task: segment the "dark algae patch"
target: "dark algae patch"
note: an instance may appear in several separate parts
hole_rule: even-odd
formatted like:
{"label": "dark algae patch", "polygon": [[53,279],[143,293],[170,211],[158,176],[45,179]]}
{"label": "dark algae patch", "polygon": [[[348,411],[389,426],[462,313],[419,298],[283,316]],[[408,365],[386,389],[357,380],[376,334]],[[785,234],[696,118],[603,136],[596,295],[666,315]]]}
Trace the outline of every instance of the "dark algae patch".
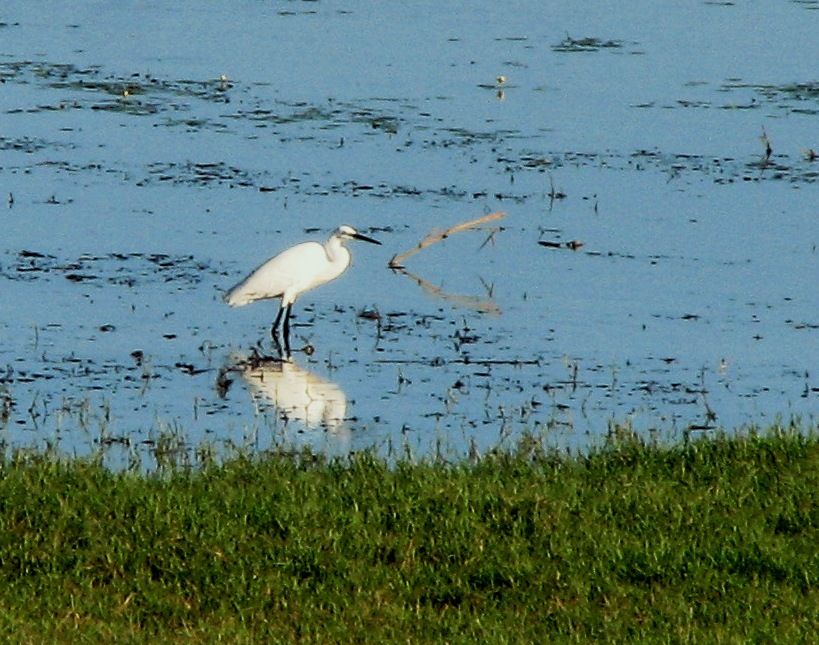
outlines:
{"label": "dark algae patch", "polygon": [[293,642],[808,642],[819,627],[819,500],[819,442],[813,432],[772,431],[766,436],[718,437],[665,449],[621,439],[585,456],[557,455],[524,438],[512,451],[494,453],[472,463],[400,462],[391,466],[366,453],[331,462],[308,453],[242,457],[196,469],[168,468],[146,478],[133,471],[114,473],[91,461],[65,461],[42,455],[8,456],[0,471],[0,614],[4,632],[18,642],[183,640]]}
{"label": "dark algae patch", "polygon": [[173,256],[161,253],[111,253],[102,255],[84,254],[74,259],[61,259],[52,255],[24,249],[18,252],[16,257],[4,268],[0,265],[0,275],[10,280],[36,280],[53,274],[61,275],[67,280],[76,282],[91,281],[100,281],[115,285],[133,286],[140,283],[153,282],[167,283],[172,282],[185,284],[189,286],[201,282],[203,274],[210,272],[218,273],[214,268],[189,256]]}
{"label": "dark algae patch", "polygon": [[595,52],[607,49],[619,49],[623,47],[625,43],[619,40],[602,39],[595,37],[572,38],[568,34],[560,43],[552,47],[553,51],[561,53],[590,52]]}

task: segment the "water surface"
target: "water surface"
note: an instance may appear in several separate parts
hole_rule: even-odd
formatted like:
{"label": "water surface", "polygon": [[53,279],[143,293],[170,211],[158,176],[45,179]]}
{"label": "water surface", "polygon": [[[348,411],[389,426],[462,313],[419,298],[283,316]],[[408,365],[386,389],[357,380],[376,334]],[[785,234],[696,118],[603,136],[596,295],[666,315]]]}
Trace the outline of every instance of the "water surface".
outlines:
{"label": "water surface", "polygon": [[[581,449],[603,440],[612,422],[629,424],[643,437],[678,441],[691,434],[799,418],[815,424],[819,324],[816,121],[819,108],[814,1],[759,6],[704,2],[675,8],[634,1],[613,11],[481,2],[459,9],[418,2],[393,6],[324,2],[83,4],[6,2],[0,10],[0,169],[3,237],[0,252],[0,415],[4,445],[84,454],[102,447],[113,465],[167,455],[193,460],[201,449],[313,445],[334,455],[363,449],[457,456],[502,445],[529,431],[560,448]],[[383,241],[383,247],[354,246],[354,265],[343,278],[297,303],[293,345],[312,344],[314,355],[295,354],[293,365],[247,365],[259,341],[266,351],[275,303],[229,310],[220,293],[269,256],[303,239],[322,239],[344,222]],[[386,263],[429,233],[498,210],[507,214],[500,222],[452,236],[406,260],[406,272],[390,272]]]}

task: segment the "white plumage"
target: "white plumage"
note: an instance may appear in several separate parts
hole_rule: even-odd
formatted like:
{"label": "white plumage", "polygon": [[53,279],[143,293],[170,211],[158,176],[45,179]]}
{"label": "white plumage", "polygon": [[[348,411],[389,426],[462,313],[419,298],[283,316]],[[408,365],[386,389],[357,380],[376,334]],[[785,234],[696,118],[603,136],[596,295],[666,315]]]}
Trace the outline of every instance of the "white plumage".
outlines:
{"label": "white plumage", "polygon": [[278,325],[284,317],[284,334],[285,349],[289,355],[289,321],[292,305],[302,293],[328,282],[340,276],[349,266],[351,259],[350,253],[344,244],[347,240],[357,239],[376,244],[381,242],[360,234],[352,227],[344,225],[338,228],[324,244],[316,242],[305,242],[289,248],[265,262],[227,292],[223,300],[231,306],[242,306],[259,300],[277,298],[281,299],[279,311],[270,333],[276,345],[280,348],[277,333]]}

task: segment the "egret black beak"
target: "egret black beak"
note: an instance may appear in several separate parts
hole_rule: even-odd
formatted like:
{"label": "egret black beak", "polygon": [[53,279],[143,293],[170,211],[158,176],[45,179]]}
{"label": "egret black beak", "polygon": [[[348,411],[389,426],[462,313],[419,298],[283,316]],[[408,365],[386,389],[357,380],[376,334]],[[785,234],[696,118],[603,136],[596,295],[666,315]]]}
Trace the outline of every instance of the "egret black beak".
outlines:
{"label": "egret black beak", "polygon": [[372,244],[381,245],[381,242],[369,237],[363,235],[358,233],[356,233],[351,236],[358,240],[364,241]]}

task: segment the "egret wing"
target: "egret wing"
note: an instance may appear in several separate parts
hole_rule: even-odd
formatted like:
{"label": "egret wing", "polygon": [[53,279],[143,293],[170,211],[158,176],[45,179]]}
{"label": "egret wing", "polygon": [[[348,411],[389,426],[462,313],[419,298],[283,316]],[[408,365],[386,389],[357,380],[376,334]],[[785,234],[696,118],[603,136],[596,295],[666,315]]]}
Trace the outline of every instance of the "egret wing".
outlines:
{"label": "egret wing", "polygon": [[322,245],[315,242],[306,242],[290,248],[268,260],[229,290],[224,299],[230,306],[240,306],[251,303],[257,300],[281,297],[290,291],[291,299],[310,286],[315,276],[327,262],[326,254]]}

